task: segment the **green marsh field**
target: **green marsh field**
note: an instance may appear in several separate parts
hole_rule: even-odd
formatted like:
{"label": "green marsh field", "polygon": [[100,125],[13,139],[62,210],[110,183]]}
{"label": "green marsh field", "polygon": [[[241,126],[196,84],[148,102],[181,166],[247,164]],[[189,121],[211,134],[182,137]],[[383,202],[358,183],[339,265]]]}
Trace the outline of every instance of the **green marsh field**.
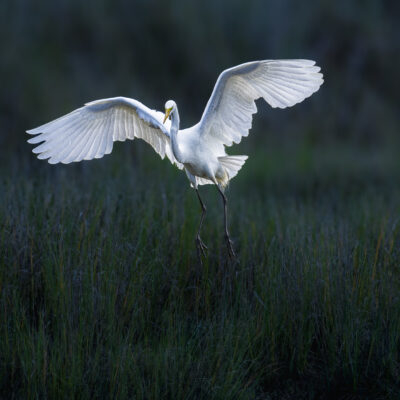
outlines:
{"label": "green marsh field", "polygon": [[166,161],[161,161],[146,144],[135,141],[116,145],[113,154],[101,160],[55,167],[33,158],[25,144],[27,155],[18,161],[8,155],[0,166],[0,394],[1,398],[254,399],[359,399],[399,398],[400,297],[400,249],[399,245],[400,191],[400,163],[395,144],[370,149],[348,145],[313,145],[306,141],[290,146],[282,142],[256,151],[241,144],[240,152],[251,156],[228,189],[230,229],[238,256],[238,263],[229,262],[223,238],[222,205],[215,187],[203,186],[201,190],[208,209],[202,236],[210,251],[202,267],[193,242],[201,211],[194,191],[189,188],[185,175]]}

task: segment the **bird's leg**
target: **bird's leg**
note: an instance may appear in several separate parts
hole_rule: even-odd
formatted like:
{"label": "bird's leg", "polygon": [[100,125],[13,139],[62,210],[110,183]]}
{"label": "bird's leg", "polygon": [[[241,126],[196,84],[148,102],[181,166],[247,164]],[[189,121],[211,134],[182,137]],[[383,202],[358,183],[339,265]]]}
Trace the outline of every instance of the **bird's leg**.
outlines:
{"label": "bird's leg", "polygon": [[228,230],[227,213],[227,199],[224,193],[217,184],[217,188],[222,197],[224,206],[224,218],[225,238],[229,256],[231,260],[235,259],[236,257],[235,253],[233,249],[233,243],[231,239],[230,238]]}
{"label": "bird's leg", "polygon": [[197,249],[200,259],[201,261],[201,255],[206,256],[205,250],[206,252],[207,248],[207,247],[202,240],[200,236],[200,233],[205,214],[206,214],[206,207],[203,202],[200,196],[198,189],[196,189],[196,191],[200,204],[202,211],[202,212],[198,229],[195,241]]}

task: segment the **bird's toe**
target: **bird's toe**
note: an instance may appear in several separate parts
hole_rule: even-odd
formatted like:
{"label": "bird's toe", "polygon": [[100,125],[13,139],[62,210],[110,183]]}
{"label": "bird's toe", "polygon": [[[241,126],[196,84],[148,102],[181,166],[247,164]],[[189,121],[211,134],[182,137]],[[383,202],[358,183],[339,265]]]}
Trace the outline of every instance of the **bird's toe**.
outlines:
{"label": "bird's toe", "polygon": [[202,240],[199,235],[197,235],[195,240],[197,249],[200,256],[206,257],[206,252],[208,249],[208,248]]}
{"label": "bird's toe", "polygon": [[233,247],[233,242],[230,238],[228,234],[226,234],[225,237],[228,253],[229,256],[231,260],[235,260],[236,259],[236,255],[234,250]]}

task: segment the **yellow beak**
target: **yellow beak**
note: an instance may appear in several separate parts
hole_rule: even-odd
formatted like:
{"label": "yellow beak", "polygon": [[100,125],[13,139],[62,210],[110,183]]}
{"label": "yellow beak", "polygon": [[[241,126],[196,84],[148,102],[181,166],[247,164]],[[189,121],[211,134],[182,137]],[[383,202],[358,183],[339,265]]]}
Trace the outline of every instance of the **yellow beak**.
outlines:
{"label": "yellow beak", "polygon": [[170,108],[165,111],[165,116],[163,121],[163,125],[169,116],[172,110],[172,108]]}

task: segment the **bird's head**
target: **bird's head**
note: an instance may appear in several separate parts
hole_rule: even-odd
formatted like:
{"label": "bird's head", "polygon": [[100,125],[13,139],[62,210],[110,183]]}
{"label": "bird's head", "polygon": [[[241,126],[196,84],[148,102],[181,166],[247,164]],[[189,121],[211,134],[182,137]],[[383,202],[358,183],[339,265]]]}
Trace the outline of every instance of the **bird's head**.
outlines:
{"label": "bird's head", "polygon": [[167,120],[168,117],[171,118],[171,116],[174,112],[176,109],[176,103],[172,100],[168,100],[165,104],[165,115],[163,123]]}

